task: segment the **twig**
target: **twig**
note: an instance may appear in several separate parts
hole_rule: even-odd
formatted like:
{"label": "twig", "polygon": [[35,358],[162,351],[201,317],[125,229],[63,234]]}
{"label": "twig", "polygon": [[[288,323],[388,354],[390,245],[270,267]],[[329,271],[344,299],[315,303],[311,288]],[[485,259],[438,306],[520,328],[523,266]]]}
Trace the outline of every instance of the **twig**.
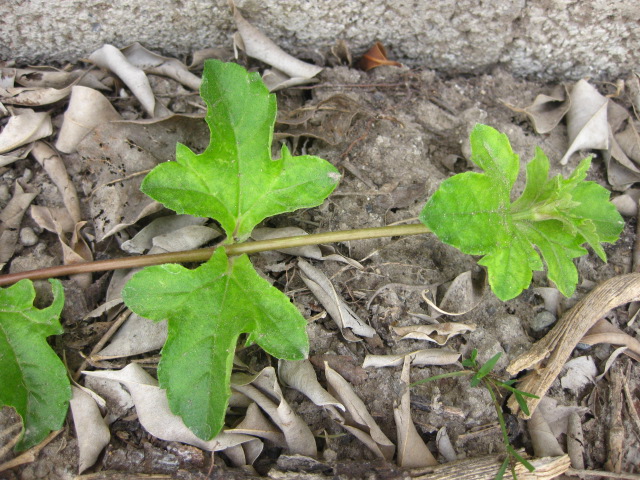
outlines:
{"label": "twig", "polygon": [[28,463],[35,461],[40,451],[64,430],[60,429],[51,433],[39,444],[33,447],[22,454],[0,465],[0,472]]}
{"label": "twig", "polygon": [[640,480],[640,475],[633,474],[629,473],[615,473],[603,471],[591,470],[580,470],[569,468],[565,473],[565,475],[573,476],[577,476],[581,478],[586,477],[601,477],[624,480]]}
{"label": "twig", "polygon": [[607,440],[608,450],[608,458],[604,466],[605,470],[621,474],[625,440],[624,429],[622,422],[623,399],[622,394],[622,373],[619,365],[615,365],[610,371],[610,376],[609,403],[610,407],[609,420],[609,428]]}
{"label": "twig", "polygon": [[629,387],[628,380],[630,372],[631,364],[632,363],[628,363],[627,368],[627,372],[623,380],[623,390],[630,415],[635,425],[637,431],[635,436],[640,439],[640,418],[634,404],[634,400]]}

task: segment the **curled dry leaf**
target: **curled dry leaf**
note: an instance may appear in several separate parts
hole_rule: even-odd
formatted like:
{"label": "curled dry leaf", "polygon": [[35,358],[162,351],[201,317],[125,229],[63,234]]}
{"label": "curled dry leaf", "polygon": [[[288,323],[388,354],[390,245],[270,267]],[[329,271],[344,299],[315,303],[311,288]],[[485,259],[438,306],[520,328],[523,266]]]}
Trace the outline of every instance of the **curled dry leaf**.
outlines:
{"label": "curled dry leaf", "polygon": [[422,293],[422,297],[429,306],[438,313],[436,317],[440,315],[459,316],[467,313],[474,309],[482,302],[486,288],[486,277],[484,274],[479,278],[471,271],[467,271],[457,276],[448,287],[442,300],[440,306],[438,306],[426,296],[427,290]]}
{"label": "curled dry leaf", "polygon": [[[53,131],[50,115],[45,112],[35,112],[30,109],[20,109],[16,108],[12,110],[12,115],[0,133],[0,154],[11,152],[34,141],[50,136]],[[0,163],[0,167],[9,164],[10,155]]]}
{"label": "curled dry leaf", "polygon": [[70,101],[64,115],[64,119],[55,146],[57,150],[66,153],[71,153],[75,151],[77,146],[82,139],[97,126],[120,119],[120,116],[105,96],[96,90],[90,88],[79,86],[73,86]]}
{"label": "curled dry leaf", "polygon": [[563,450],[551,430],[546,420],[540,411],[536,410],[528,421],[527,424],[536,457],[545,457],[560,456],[564,454]]}
{"label": "curled dry leaf", "polygon": [[14,183],[14,193],[9,202],[0,214],[0,268],[3,268],[7,261],[9,261],[13,255],[17,242],[20,229],[20,225],[25,212],[38,193],[30,186],[23,188],[18,181]]}
{"label": "curled dry leaf", "polygon": [[387,461],[392,459],[395,451],[395,447],[382,431],[368,411],[365,405],[342,376],[325,364],[325,373],[330,393],[347,408],[344,414],[332,407],[326,407],[332,418],[364,444],[377,456]]}
{"label": "curled dry leaf", "polygon": [[[29,154],[34,143],[30,143],[12,151],[2,155],[0,155],[0,166],[5,166],[10,164],[18,160],[26,158]],[[0,103],[0,110],[2,108]]]}
{"label": "curled dry leaf", "polygon": [[322,406],[331,405],[344,411],[345,407],[341,404],[323,388],[318,381],[316,375],[314,368],[309,360],[295,361],[280,360],[278,366],[278,373],[282,381],[290,387],[302,393],[312,401],[315,405]]}
{"label": "curled dry leaf", "polygon": [[82,70],[81,69],[70,71],[59,70],[48,67],[33,67],[24,69],[15,69],[15,83],[24,87],[39,88],[48,88],[60,90],[73,85],[78,85],[100,90],[106,90],[109,88],[103,83],[104,77],[99,71]]}
{"label": "curled dry leaf", "polygon": [[91,54],[88,59],[93,63],[102,68],[109,70],[119,77],[127,86],[140,102],[143,107],[151,117],[155,116],[156,106],[156,100],[146,75],[143,70],[130,63],[125,55],[117,48],[108,44],[106,44]]}
{"label": "curled dry leaf", "polygon": [[52,104],[69,96],[71,90],[71,86],[62,89],[31,87],[24,87],[0,88],[0,103],[13,105],[28,106],[39,106]]}
{"label": "curled dry leaf", "polygon": [[[551,330],[545,337],[534,344],[532,348],[512,361],[507,369],[509,374],[514,375],[527,368],[536,367],[519,381],[517,388],[542,398],[555,380],[575,347],[593,324],[601,318],[610,309],[637,299],[640,295],[640,274],[632,273],[625,275],[621,275],[608,280],[599,285],[569,311],[559,319]],[[540,399],[526,398],[528,407],[531,413],[537,408]],[[508,404],[513,412],[519,411],[519,406],[512,396]]]}
{"label": "curled dry leaf", "polygon": [[144,72],[169,77],[190,88],[197,91],[200,87],[201,79],[189,71],[185,64],[174,58],[166,57],[157,54],[148,50],[137,42],[131,45],[122,49],[121,51],[128,61],[132,65],[143,70]]}
{"label": "curled dry leaf", "polygon": [[62,197],[65,206],[75,225],[82,220],[79,202],[77,192],[75,186],[68,176],[66,168],[60,156],[49,145],[41,141],[35,142],[31,152],[33,156],[43,168],[56,186]]}
{"label": "curled dry leaf", "polygon": [[589,329],[581,340],[581,342],[589,345],[593,345],[601,343],[607,343],[615,345],[622,345],[627,347],[628,349],[625,353],[640,362],[640,341],[628,334],[604,319],[600,319]]}
{"label": "curled dry leaf", "polygon": [[538,95],[532,104],[524,108],[519,108],[506,103],[507,107],[516,112],[525,114],[531,122],[537,134],[542,134],[549,133],[557,126],[571,107],[571,99],[567,90],[566,85],[557,85],[549,95],[543,94]]}
{"label": "curled dry leaf", "polygon": [[273,367],[267,367],[261,371],[259,375],[252,379],[250,384],[232,381],[231,388],[243,394],[259,405],[260,407],[283,432],[289,453],[314,457],[318,454],[314,436],[309,428],[300,417],[296,415],[284,398]]}
{"label": "curled dry leaf", "polygon": [[105,401],[106,415],[105,420],[107,424],[111,424],[118,419],[126,416],[134,405],[133,400],[125,388],[121,383],[92,376],[85,376],[84,381],[84,386]]}
{"label": "curled dry leaf", "polygon": [[319,270],[312,266],[301,258],[298,262],[301,271],[300,276],[307,286],[320,302],[338,326],[347,340],[352,341],[359,341],[353,335],[347,336],[351,333],[360,336],[369,337],[373,337],[376,333],[374,329],[362,321],[358,316],[344,301],[338,293],[329,279]]}
{"label": "curled dry leaf", "polygon": [[141,254],[153,247],[153,241],[156,237],[174,232],[186,226],[203,225],[208,220],[200,217],[194,217],[190,215],[183,214],[181,215],[170,215],[154,219],[146,226],[139,231],[132,239],[128,240],[121,245],[121,249],[131,254]]}
{"label": "curled dry leaf", "polygon": [[568,423],[567,442],[567,451],[570,458],[573,469],[581,470],[585,468],[584,459],[584,439],[582,425],[579,415],[574,411],[569,417]]}
{"label": "curled dry leaf", "polygon": [[398,391],[402,392],[398,401],[394,402],[394,417],[396,425],[398,449],[397,452],[397,463],[400,468],[416,468],[428,466],[437,465],[437,461],[431,453],[417,431],[411,417],[410,392],[409,388],[410,380],[410,366],[411,362],[409,357],[405,357],[402,372],[400,378],[400,387]]}
{"label": "curled dry leaf", "polygon": [[436,437],[436,445],[439,453],[444,457],[447,462],[453,462],[457,460],[457,455],[454,448],[447,431],[446,427],[443,427],[438,430]]}
{"label": "curled dry leaf", "polygon": [[460,359],[461,354],[445,349],[424,349],[406,353],[391,355],[366,355],[362,368],[379,368],[399,366],[403,364],[405,358],[408,357],[414,366],[435,365],[448,365],[456,363]]}
{"label": "curled dry leaf", "polygon": [[140,423],[147,432],[161,440],[181,442],[196,446],[204,450],[213,451],[223,450],[229,447],[250,441],[254,438],[246,435],[222,432],[217,436],[208,441],[203,440],[194,435],[184,424],[181,418],[171,412],[166,395],[166,391],[158,387],[157,381],[147,373],[137,364],[133,363],[120,370],[109,370],[82,372],[88,376],[93,376],[122,383],[128,390],[133,400]]}
{"label": "curled dry leaf", "polygon": [[[245,51],[247,55],[270,65],[279,71],[292,79],[295,79],[296,84],[307,83],[321,71],[321,67],[303,62],[285,52],[261,32],[247,21],[241,14],[232,1],[229,1],[233,11],[233,15],[240,38],[240,42],[236,42],[241,49]],[[277,88],[280,84],[276,84],[271,86],[270,90]]]}
{"label": "curled dry leaf", "polygon": [[402,340],[409,339],[424,340],[436,343],[443,346],[451,337],[465,333],[475,331],[477,325],[473,324],[466,324],[451,322],[438,324],[430,325],[421,325],[393,327],[393,331],[400,336]]}
{"label": "curled dry leaf", "polygon": [[140,185],[147,172],[161,162],[175,158],[175,146],[177,142],[190,145],[195,150],[204,150],[209,142],[209,132],[205,122],[200,118],[177,115],[158,120],[133,122],[125,121],[102,124],[94,129],[77,147],[78,152],[97,177],[97,183],[89,199],[89,206],[95,229],[98,242],[137,222],[141,218],[158,211],[163,207],[140,191]]}
{"label": "curled dry leaf", "polygon": [[70,406],[73,418],[76,435],[78,440],[79,458],[79,472],[80,474],[95,463],[100,453],[110,440],[110,431],[101,414],[98,406],[95,401],[90,395],[79,388],[72,386],[73,395],[70,401]]}
{"label": "curled dry leaf", "polygon": [[557,400],[551,397],[544,397],[541,401],[538,408],[556,438],[567,433],[568,427],[568,421],[571,414],[574,413],[582,414],[586,413],[590,410],[585,407],[559,405]]}
{"label": "curled dry leaf", "polygon": [[351,356],[326,354],[324,355],[312,355],[308,358],[314,366],[318,369],[324,370],[326,364],[336,371],[352,385],[360,385],[368,378],[368,374]]}
{"label": "curled dry leaf", "polygon": [[263,450],[264,446],[263,442],[259,438],[254,438],[253,440],[237,445],[225,449],[224,454],[229,460],[232,466],[239,468],[253,464]]}
{"label": "curled dry leaf", "polygon": [[249,435],[269,440],[279,447],[283,448],[286,447],[286,440],[282,431],[266,418],[257,404],[252,402],[247,408],[245,416],[241,422],[232,429],[228,430],[228,433],[236,433]]}
{"label": "curled dry leaf", "polygon": [[386,50],[382,43],[376,42],[363,56],[358,63],[358,67],[363,70],[367,71],[380,66],[391,66],[402,67],[401,63],[394,61],[388,59]]}
{"label": "curled dry leaf", "polygon": [[571,155],[578,150],[586,149],[609,150],[609,126],[607,117],[608,99],[603,96],[585,80],[581,80],[574,85],[571,94],[571,104],[567,114],[567,127],[570,146],[560,162],[561,165],[566,165]]}

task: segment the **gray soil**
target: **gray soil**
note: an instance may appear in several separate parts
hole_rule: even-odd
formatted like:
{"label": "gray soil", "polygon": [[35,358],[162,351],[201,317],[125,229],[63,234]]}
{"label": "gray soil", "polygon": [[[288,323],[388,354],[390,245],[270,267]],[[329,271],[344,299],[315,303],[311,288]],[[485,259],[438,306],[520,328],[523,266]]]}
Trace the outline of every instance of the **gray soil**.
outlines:
{"label": "gray soil", "polygon": [[[308,88],[293,88],[278,94],[280,112],[287,113],[303,106],[323,105],[304,126],[280,124],[277,131],[285,133],[294,149],[326,158],[340,169],[344,178],[334,194],[320,207],[269,219],[265,226],[296,226],[312,232],[380,226],[415,218],[440,182],[453,174],[470,169],[468,136],[475,123],[486,123],[507,134],[516,153],[525,161],[532,158],[535,146],[541,146],[552,162],[552,174],[570,172],[580,159],[576,154],[563,169],[557,164],[568,144],[564,124],[544,136],[536,134],[527,120],[504,105],[528,106],[537,94],[549,92],[552,86],[519,79],[498,68],[484,75],[448,77],[428,70],[382,67],[366,73],[343,65],[323,70],[319,83]],[[378,332],[375,338],[352,343],[343,337],[328,316],[316,318],[324,310],[296,273],[295,259],[282,254],[254,255],[253,262],[267,272],[274,263],[286,264],[285,271],[271,274],[279,288],[285,290],[307,318],[315,317],[309,327],[312,359],[323,382],[322,363],[323,355],[338,355],[344,372],[353,374],[351,383],[387,436],[395,441],[393,403],[397,396],[400,368],[360,369],[366,353],[399,353],[431,347],[422,341],[399,341],[390,327],[417,324],[430,310],[420,293],[428,288],[440,300],[451,280],[469,270],[481,283],[484,273],[473,258],[439,242],[433,235],[359,241],[334,246],[341,254],[362,262],[362,270],[331,261],[313,263],[333,280],[342,297]],[[279,448],[267,447],[255,465],[255,471],[226,468],[224,456],[154,439],[141,428],[132,414],[111,426],[112,440],[88,478],[246,478],[256,475],[287,478],[404,478],[396,466],[379,461],[360,441],[347,434],[318,407],[293,390],[286,390],[287,399],[318,436],[320,458],[313,462],[288,457]],[[502,451],[501,435],[487,391],[470,387],[466,377],[428,383],[411,390],[412,417],[418,431],[435,453],[435,433],[445,425],[459,458],[481,456]],[[503,303],[488,291],[480,304],[464,315],[439,319],[478,325],[475,331],[450,340],[447,347],[466,355],[477,348],[481,362],[501,351],[498,372],[549,330],[536,325],[545,315],[544,302],[532,288],[549,286],[545,276],[535,274],[533,286],[516,299]],[[102,302],[107,278],[96,274],[93,289],[72,292],[63,321],[67,333],[54,341],[57,349],[64,354],[73,372],[109,326],[103,318],[85,322],[74,309],[87,310]],[[555,382],[548,395],[567,406],[588,405],[593,409],[584,414],[587,468],[601,469],[607,458],[605,442],[609,382],[606,378],[575,395]],[[70,419],[61,434],[41,451],[34,462],[0,474],[1,479],[68,479],[77,475],[77,443]],[[596,283],[631,270],[631,253],[635,238],[635,219],[626,218],[626,229],[617,244],[605,248],[610,260],[606,265],[592,253],[577,261],[581,283],[574,298],[564,301],[565,309],[591,290]],[[36,257],[60,263],[60,251],[54,236],[44,232],[36,246],[19,248],[13,262]],[[8,186],[28,169],[45,185],[50,182],[33,160],[16,162],[1,178]],[[533,453],[524,421],[507,413],[512,443]],[[575,350],[574,356],[592,355],[601,371],[614,346],[601,345]],[[459,367],[412,367],[412,381],[453,370]],[[256,368],[273,362],[255,348],[243,352],[244,360]],[[626,472],[639,472],[630,459],[638,459],[637,432],[629,434],[630,444]],[[603,163],[597,156],[588,178],[607,187]],[[611,311],[606,318],[623,329],[629,319],[625,308]],[[94,247],[99,256],[123,256],[112,241]],[[628,377],[632,392],[637,396],[640,373],[637,363],[631,363]],[[14,421],[6,408],[0,416],[0,429]],[[87,172],[77,171],[73,179],[81,185]],[[615,91],[611,86],[597,85],[603,94]],[[43,195],[56,190],[42,187]],[[48,199],[39,197],[35,202],[45,204]],[[371,296],[385,286],[369,305]],[[26,216],[23,225],[32,225]]]}

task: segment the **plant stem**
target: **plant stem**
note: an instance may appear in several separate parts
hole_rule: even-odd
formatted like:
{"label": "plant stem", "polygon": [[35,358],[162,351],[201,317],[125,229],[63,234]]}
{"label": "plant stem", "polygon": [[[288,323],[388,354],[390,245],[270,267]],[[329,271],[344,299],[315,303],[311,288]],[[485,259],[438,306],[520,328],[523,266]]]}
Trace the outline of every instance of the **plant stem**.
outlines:
{"label": "plant stem", "polygon": [[[58,266],[4,275],[0,275],[0,286],[12,284],[23,279],[44,279],[82,273],[89,273],[121,269],[137,268],[168,263],[203,262],[208,260],[220,244],[213,247],[177,252],[149,255],[144,255]],[[239,255],[311,245],[377,238],[423,234],[432,232],[423,224],[409,224],[321,233],[234,244],[223,244],[228,256]]]}

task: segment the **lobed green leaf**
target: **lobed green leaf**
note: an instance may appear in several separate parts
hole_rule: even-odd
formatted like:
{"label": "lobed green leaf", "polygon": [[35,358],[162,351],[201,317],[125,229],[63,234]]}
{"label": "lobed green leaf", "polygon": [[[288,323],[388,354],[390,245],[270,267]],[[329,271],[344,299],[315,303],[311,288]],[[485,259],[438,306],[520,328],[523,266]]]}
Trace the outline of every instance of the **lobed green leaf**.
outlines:
{"label": "lobed green leaf", "polygon": [[159,384],[167,390],[170,407],[196,435],[206,440],[213,438],[222,428],[230,394],[230,376],[237,342],[241,334],[249,334],[248,341],[257,343],[268,353],[282,359],[301,360],[307,356],[309,347],[306,332],[306,321],[285,295],[257,274],[246,255],[227,258],[224,248],[219,247],[208,262],[193,270],[173,264],[145,268],[129,281],[121,293],[128,307],[139,315],[158,321],[168,319],[169,329],[158,371]]}
{"label": "lobed green leaf", "polygon": [[578,273],[572,259],[588,253],[582,245],[588,243],[602,260],[606,262],[606,255],[601,244],[616,242],[625,223],[609,199],[610,193],[598,184],[585,180],[590,164],[590,158],[584,159],[567,179],[559,175],[548,179],[549,160],[539,147],[526,168],[526,185],[520,197],[512,203],[510,195],[518,173],[518,158],[512,151],[507,137],[488,126],[477,125],[471,135],[472,160],[485,172],[465,172],[445,180],[426,204],[420,215],[420,220],[444,242],[458,248],[464,253],[483,256],[478,263],[487,267],[489,282],[495,294],[502,300],[508,300],[518,295],[531,283],[533,271],[543,270],[543,258],[550,278],[564,295],[572,296],[578,281]]}
{"label": "lobed green leaf", "polygon": [[325,160],[315,156],[308,155],[293,157],[286,147],[282,147],[280,159],[271,159],[271,149],[276,113],[276,98],[270,94],[257,73],[249,73],[237,64],[210,60],[205,63],[201,94],[207,105],[206,119],[211,131],[210,144],[202,154],[196,154],[180,143],[176,150],[176,161],[160,164],[147,175],[140,188],[143,192],[176,212],[212,218],[218,221],[226,233],[229,241],[245,241],[255,226],[265,218],[282,213],[319,205],[337,186],[340,176],[338,170]]}
{"label": "lobed green leaf", "polygon": [[13,406],[24,422],[24,435],[15,448],[19,450],[27,449],[39,443],[52,431],[62,428],[66,415],[71,394],[71,389],[65,366],[46,341],[48,336],[63,334],[63,329],[58,320],[64,304],[64,294],[62,284],[56,280],[50,280],[54,297],[51,305],[40,310],[34,306],[35,292],[32,282],[28,280],[23,280],[8,288],[0,289],[0,406]]}

